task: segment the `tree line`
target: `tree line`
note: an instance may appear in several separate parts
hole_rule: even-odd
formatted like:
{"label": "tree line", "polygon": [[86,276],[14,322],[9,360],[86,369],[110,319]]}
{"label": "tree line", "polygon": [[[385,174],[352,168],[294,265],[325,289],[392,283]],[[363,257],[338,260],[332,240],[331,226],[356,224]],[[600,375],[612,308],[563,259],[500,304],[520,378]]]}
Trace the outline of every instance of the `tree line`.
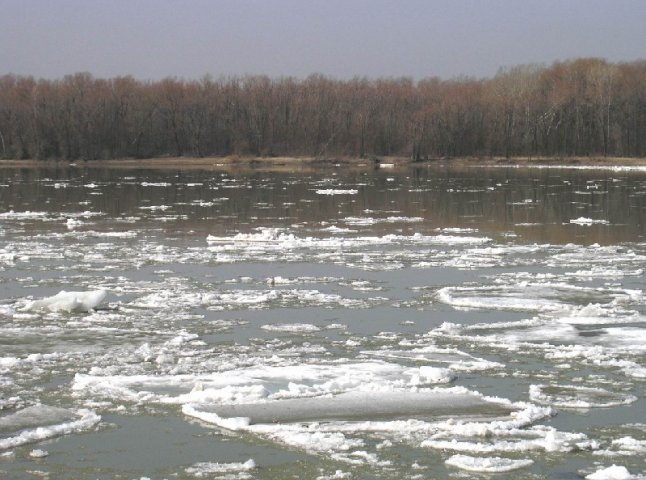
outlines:
{"label": "tree line", "polygon": [[415,82],[409,78],[337,80],[316,74],[303,79],[250,76],[185,80],[169,78],[158,81],[141,81],[128,76],[101,80],[83,72],[55,80],[10,75],[0,76],[0,159],[102,159],[171,156],[308,156],[317,158],[403,156],[418,160],[441,157],[582,156],[646,156],[646,61],[613,64],[602,59],[588,58],[555,63],[551,66],[525,65],[503,70],[489,79],[459,78],[448,80],[430,78]]}

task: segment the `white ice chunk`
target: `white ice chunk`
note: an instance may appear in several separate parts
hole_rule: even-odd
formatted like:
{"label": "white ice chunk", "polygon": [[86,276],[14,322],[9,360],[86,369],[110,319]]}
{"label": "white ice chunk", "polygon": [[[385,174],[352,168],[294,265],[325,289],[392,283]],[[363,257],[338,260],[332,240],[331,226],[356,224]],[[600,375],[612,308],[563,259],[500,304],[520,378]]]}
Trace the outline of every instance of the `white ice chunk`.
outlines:
{"label": "white ice chunk", "polygon": [[69,230],[73,230],[78,227],[82,226],[84,223],[81,221],[75,218],[68,218],[66,222],[66,225]]}
{"label": "white ice chunk", "polygon": [[358,189],[319,189],[315,192],[320,195],[354,195],[358,193]]}
{"label": "white ice chunk", "polygon": [[623,466],[612,465],[612,466],[605,468],[599,470],[584,477],[588,480],[628,480],[638,478],[632,475],[631,475],[629,471]]}
{"label": "white ice chunk", "polygon": [[210,477],[216,474],[230,474],[234,473],[247,472],[254,469],[256,466],[254,459],[250,459],[243,463],[227,463],[203,462],[195,464],[185,470],[187,473],[199,478],[204,477]]}
{"label": "white ice chunk", "polygon": [[455,375],[450,369],[437,367],[427,366],[421,366],[419,369],[420,373],[420,377],[424,379],[427,383],[449,383],[455,379]]}
{"label": "white ice chunk", "polygon": [[605,224],[603,225],[610,223],[606,220],[597,219],[593,219],[584,217],[578,217],[580,218],[570,220],[570,223],[573,224],[588,226],[595,224]]}
{"label": "white ice chunk", "polygon": [[8,212],[4,212],[0,213],[0,219],[16,219],[20,220],[31,219],[43,219],[50,215],[46,212],[36,212],[28,211],[18,212],[14,212],[14,210],[9,210]]}
{"label": "white ice chunk", "polygon": [[415,223],[422,222],[424,219],[420,217],[390,216],[385,218],[361,217],[347,217],[342,220],[348,225],[359,226],[366,226],[378,224],[383,223]]}
{"label": "white ice chunk", "polygon": [[518,459],[516,460],[498,457],[475,457],[457,454],[451,457],[444,462],[447,464],[468,471],[494,473],[507,472],[532,465],[533,461],[530,459]]}
{"label": "white ice chunk", "polygon": [[528,290],[528,284],[520,284],[515,287],[501,286],[471,287],[445,287],[438,290],[435,294],[435,300],[459,308],[478,309],[549,312],[562,310],[567,307],[558,299],[542,298],[539,295],[552,296],[554,292],[550,289],[541,291],[540,287],[532,285],[534,289]]}
{"label": "white ice chunk", "polygon": [[341,470],[336,470],[334,474],[328,475],[324,475],[316,477],[316,480],[336,480],[351,479],[353,475],[349,472],[344,472]]}
{"label": "white ice chunk", "polygon": [[646,440],[637,440],[629,436],[623,437],[613,441],[612,446],[622,451],[639,453],[646,454]]}
{"label": "white ice chunk", "polygon": [[200,410],[193,405],[186,404],[182,406],[182,411],[185,415],[200,419],[205,422],[214,424],[223,428],[234,431],[240,430],[248,427],[250,423],[250,419],[246,417],[239,417],[223,418],[214,412],[208,412]]}
{"label": "white ice chunk", "polygon": [[72,292],[62,291],[51,297],[44,298],[40,300],[33,301],[27,304],[24,309],[30,311],[40,311],[44,310],[54,312],[87,312],[97,307],[106,297],[106,290],[94,290],[96,291],[76,292]]}
{"label": "white ice chunk", "polygon": [[261,328],[268,331],[280,332],[301,333],[309,333],[316,332],[320,331],[320,328],[316,326],[311,324],[301,323],[295,323],[291,324],[272,324],[262,325]]}
{"label": "white ice chunk", "polygon": [[43,458],[49,455],[49,453],[47,451],[39,449],[34,449],[29,453],[30,457],[35,458]]}

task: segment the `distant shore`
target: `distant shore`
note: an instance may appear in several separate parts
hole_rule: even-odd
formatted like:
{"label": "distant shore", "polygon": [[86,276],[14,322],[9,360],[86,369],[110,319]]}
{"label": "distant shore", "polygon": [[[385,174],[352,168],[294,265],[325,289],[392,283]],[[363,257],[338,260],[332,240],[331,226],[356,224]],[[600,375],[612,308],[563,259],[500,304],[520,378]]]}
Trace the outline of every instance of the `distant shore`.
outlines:
{"label": "distant shore", "polygon": [[133,169],[246,169],[295,171],[324,169],[341,167],[362,169],[369,168],[387,168],[435,165],[469,167],[489,166],[532,167],[542,166],[603,167],[646,167],[646,158],[593,156],[589,157],[492,157],[481,158],[475,157],[441,158],[414,161],[405,157],[384,157],[362,158],[343,157],[322,159],[313,157],[250,157],[228,156],[226,157],[166,157],[138,159],[80,160],[0,160],[0,168],[110,168]]}

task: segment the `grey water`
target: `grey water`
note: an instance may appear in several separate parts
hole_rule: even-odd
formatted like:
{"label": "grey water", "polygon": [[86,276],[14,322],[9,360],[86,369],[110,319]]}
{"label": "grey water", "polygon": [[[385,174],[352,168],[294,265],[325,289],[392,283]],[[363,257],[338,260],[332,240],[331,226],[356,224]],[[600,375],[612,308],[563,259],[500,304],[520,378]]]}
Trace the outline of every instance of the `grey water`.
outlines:
{"label": "grey water", "polygon": [[[646,302],[643,289],[646,264],[646,171],[607,169],[419,166],[373,169],[328,168],[315,171],[77,168],[0,168],[0,478],[103,479],[282,478],[494,478],[577,479],[615,465],[639,479],[646,475]],[[90,311],[33,310],[30,303],[60,293],[105,290],[106,300]]]}

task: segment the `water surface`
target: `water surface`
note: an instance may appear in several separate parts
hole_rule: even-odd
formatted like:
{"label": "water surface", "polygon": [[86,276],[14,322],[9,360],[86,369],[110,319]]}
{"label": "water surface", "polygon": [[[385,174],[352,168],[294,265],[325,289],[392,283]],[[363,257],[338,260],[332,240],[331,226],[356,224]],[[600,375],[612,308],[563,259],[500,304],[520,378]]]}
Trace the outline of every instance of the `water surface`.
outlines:
{"label": "water surface", "polygon": [[[640,171],[492,168],[435,167],[305,172],[83,169],[0,169],[0,473],[8,477],[91,478],[481,478],[497,471],[497,478],[580,478],[613,465],[625,468],[636,477],[646,475],[646,404],[644,400],[646,327],[643,274],[646,263],[646,174]],[[99,291],[108,293],[96,310],[67,312],[34,309],[32,302],[66,291]]]}

